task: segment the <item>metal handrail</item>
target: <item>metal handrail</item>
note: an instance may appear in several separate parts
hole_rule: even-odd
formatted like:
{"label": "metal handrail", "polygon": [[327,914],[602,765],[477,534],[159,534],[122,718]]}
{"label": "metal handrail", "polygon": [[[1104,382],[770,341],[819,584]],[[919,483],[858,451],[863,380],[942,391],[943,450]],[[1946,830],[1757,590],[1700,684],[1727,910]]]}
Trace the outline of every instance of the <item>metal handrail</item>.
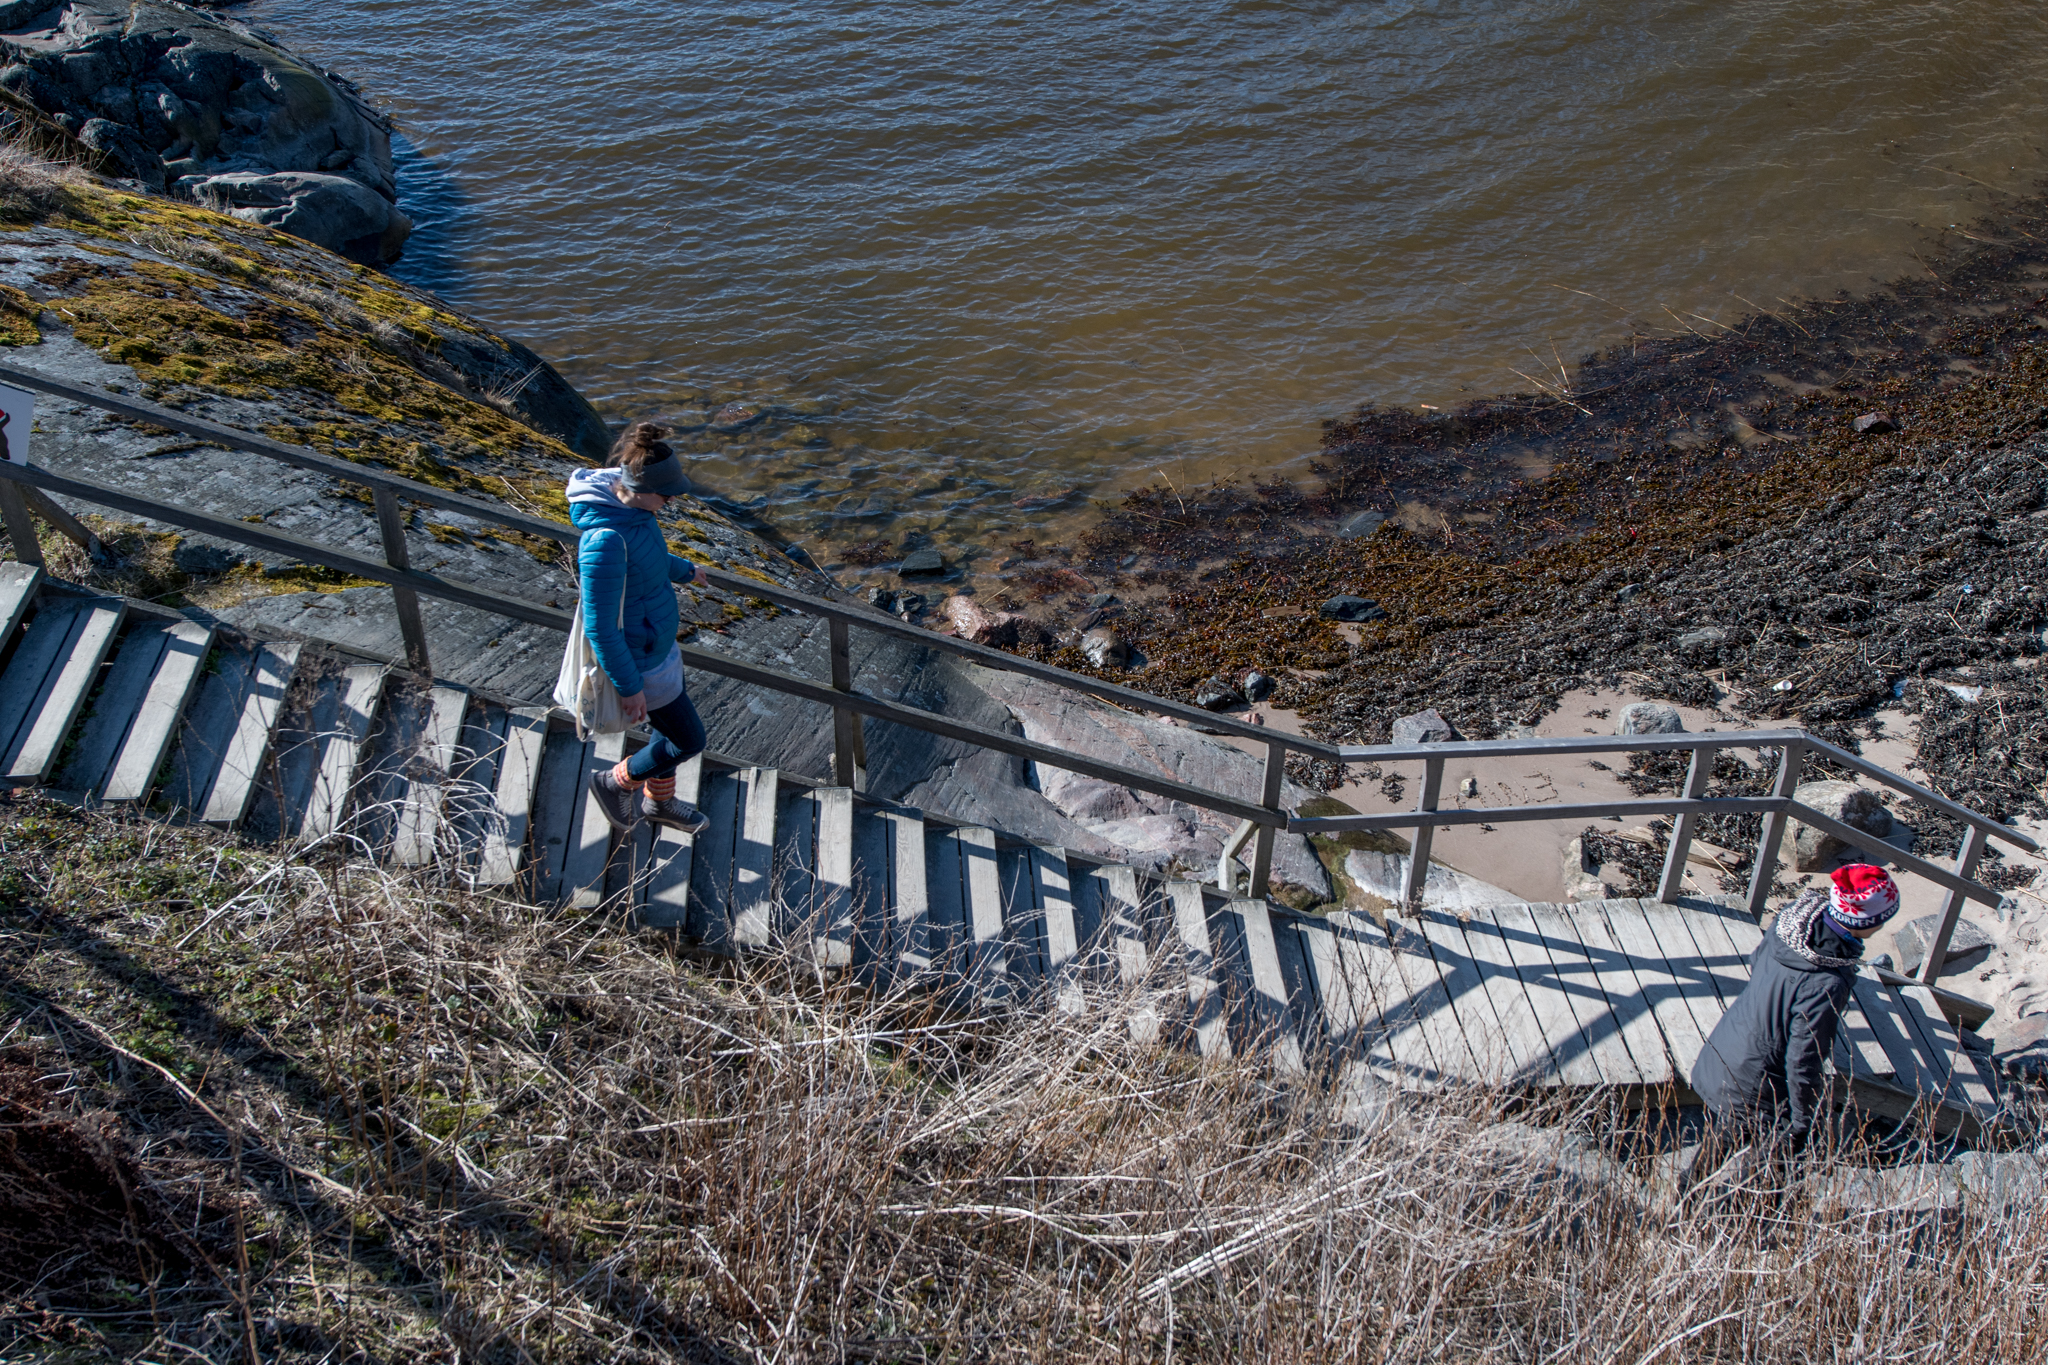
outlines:
{"label": "metal handrail", "polygon": [[[920,628],[868,608],[837,603],[708,566],[705,574],[714,586],[827,620],[831,681],[819,684],[685,645],[684,660],[692,667],[830,706],[835,714],[834,780],[842,786],[863,786],[865,745],[860,720],[872,717],[1131,787],[1238,819],[1255,830],[1252,884],[1257,895],[1268,888],[1274,839],[1290,818],[1280,801],[1287,752],[1294,749],[1334,757],[1335,747],[1266,729]],[[573,617],[561,609],[410,567],[398,497],[461,511],[486,522],[574,544],[581,534],[572,527],[509,512],[383,471],[306,451],[142,402],[114,398],[0,365],[0,378],[371,488],[387,554],[382,562],[253,524],[189,509],[31,466],[0,463],[0,496],[11,519],[28,516],[23,488],[69,497],[392,586],[410,667],[431,673],[419,597],[447,600],[565,632]],[[1084,756],[864,694],[852,688],[849,631],[854,626],[912,640],[921,646],[1213,730],[1258,739],[1267,750],[1260,796],[1250,800]],[[32,532],[13,536],[24,559],[41,560]]]}
{"label": "metal handrail", "polygon": [[[1337,746],[1255,725],[911,625],[880,612],[786,589],[778,584],[706,567],[712,585],[823,619],[828,622],[831,681],[823,685],[685,646],[690,666],[830,706],[835,714],[834,780],[845,787],[861,785],[864,749],[861,717],[873,717],[1112,781],[1241,819],[1219,862],[1219,882],[1234,895],[1230,865],[1248,838],[1255,841],[1250,894],[1266,894],[1276,831],[1325,832],[1411,827],[1415,830],[1403,900],[1418,904],[1435,828],[1471,824],[1665,814],[1676,816],[1658,898],[1677,899],[1697,817],[1728,812],[1765,815],[1749,891],[1749,910],[1762,914],[1787,820],[1794,817],[1856,845],[1871,837],[1795,801],[1797,777],[1810,750],[1962,820],[1969,829],[1953,871],[1893,849],[1887,856],[1947,888],[1942,923],[1921,978],[1932,985],[1965,899],[1996,905],[1999,895],[1970,878],[1989,836],[2038,852],[2035,840],[1801,730],[1450,742],[1420,745]],[[253,525],[162,503],[30,466],[0,463],[0,498],[23,559],[41,560],[32,535],[18,534],[31,508],[18,485],[64,495],[391,585],[411,667],[431,672],[417,598],[425,595],[565,631],[569,612],[411,568],[398,498],[459,512],[483,522],[573,546],[581,537],[576,528],[456,494],[367,465],[332,457],[140,400],[124,398],[0,363],[0,380],[370,488],[386,552],[381,562]],[[1255,802],[1113,765],[857,692],[852,688],[849,631],[855,626],[1210,731],[1257,741],[1266,747],[1262,791]],[[1459,757],[1676,751],[1693,755],[1679,798],[1589,805],[1437,810],[1444,764]],[[1378,816],[1294,817],[1279,803],[1289,751],[1340,762],[1422,761],[1426,775],[1416,810]],[[1764,798],[1706,798],[1705,785],[1719,748],[1774,748],[1785,751],[1772,795]],[[36,510],[62,512],[44,497]]]}
{"label": "metal handrail", "polygon": [[[1658,899],[1672,903],[1680,894],[1696,822],[1701,815],[1763,813],[1765,818],[1753,864],[1747,902],[1750,914],[1761,918],[1774,880],[1787,821],[1794,818],[1858,848],[1883,841],[1795,800],[1799,777],[1809,752],[1852,769],[1965,822],[1967,832],[1952,869],[1887,846],[1886,858],[1946,889],[1939,925],[1920,972],[1922,983],[1935,985],[1965,901],[1999,906],[2003,896],[1971,877],[1989,836],[2035,853],[2040,843],[2013,828],[1960,805],[1803,730],[1785,730],[1463,741],[1416,745],[1341,746],[1344,762],[1422,761],[1426,769],[1417,808],[1404,812],[1292,820],[1288,829],[1304,833],[1413,828],[1411,855],[1404,884],[1404,904],[1419,904],[1435,828],[1532,821],[1663,815],[1676,816],[1660,879]],[[1692,757],[1680,796],[1642,801],[1437,810],[1444,763],[1456,757],[1552,756],[1636,752],[1690,752]],[[1784,752],[1771,796],[1761,798],[1706,798],[1705,792],[1716,752],[1725,748],[1779,748]]]}

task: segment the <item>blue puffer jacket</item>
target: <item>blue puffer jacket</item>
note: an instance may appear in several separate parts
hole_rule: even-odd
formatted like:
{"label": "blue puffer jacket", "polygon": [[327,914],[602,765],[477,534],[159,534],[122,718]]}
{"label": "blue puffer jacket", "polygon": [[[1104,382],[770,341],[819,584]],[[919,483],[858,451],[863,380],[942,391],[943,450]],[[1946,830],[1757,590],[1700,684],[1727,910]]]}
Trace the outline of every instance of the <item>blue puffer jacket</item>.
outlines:
{"label": "blue puffer jacket", "polygon": [[[624,505],[618,498],[621,469],[609,468],[572,474],[567,490],[571,521],[581,532],[578,559],[583,619],[599,663],[623,698],[642,691],[642,674],[664,662],[675,644],[681,616],[672,584],[692,581],[696,565],[670,552],[653,513]],[[621,593],[625,597],[621,632]]]}

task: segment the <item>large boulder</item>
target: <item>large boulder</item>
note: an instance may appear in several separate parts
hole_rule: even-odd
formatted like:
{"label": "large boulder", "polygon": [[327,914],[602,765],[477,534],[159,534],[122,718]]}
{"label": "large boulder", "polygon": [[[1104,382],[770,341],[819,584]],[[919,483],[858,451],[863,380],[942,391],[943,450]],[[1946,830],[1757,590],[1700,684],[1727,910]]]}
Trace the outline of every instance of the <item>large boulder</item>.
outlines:
{"label": "large boulder", "polygon": [[1391,725],[1390,742],[1395,745],[1414,745],[1451,742],[1459,738],[1454,728],[1435,708],[1397,718]]}
{"label": "large boulder", "polygon": [[1685,732],[1681,714],[1673,706],[1651,702],[1637,702],[1624,707],[1617,720],[1615,734],[1624,735],[1678,734]]}
{"label": "large boulder", "polygon": [[[395,260],[410,231],[411,221],[397,210],[390,123],[350,83],[287,51],[265,35],[229,17],[159,0],[17,0],[0,4],[0,87],[40,108],[69,133],[99,169],[155,192],[198,198],[201,186],[212,186],[212,198],[235,197],[236,210],[341,253],[372,262]],[[275,177],[284,172],[313,179],[264,189],[216,184],[223,176]]]}
{"label": "large boulder", "polygon": [[[1880,843],[1893,832],[1893,819],[1874,791],[1847,782],[1821,781],[1799,785],[1794,799],[1822,814],[1867,834]],[[1794,869],[1802,873],[1828,870],[1850,849],[1843,839],[1797,821],[1792,827]]]}
{"label": "large boulder", "polygon": [[266,174],[238,172],[210,177],[189,177],[177,187],[205,206],[318,243],[350,259],[370,264],[395,259],[411,230],[411,219],[361,183],[338,175],[289,172]]}

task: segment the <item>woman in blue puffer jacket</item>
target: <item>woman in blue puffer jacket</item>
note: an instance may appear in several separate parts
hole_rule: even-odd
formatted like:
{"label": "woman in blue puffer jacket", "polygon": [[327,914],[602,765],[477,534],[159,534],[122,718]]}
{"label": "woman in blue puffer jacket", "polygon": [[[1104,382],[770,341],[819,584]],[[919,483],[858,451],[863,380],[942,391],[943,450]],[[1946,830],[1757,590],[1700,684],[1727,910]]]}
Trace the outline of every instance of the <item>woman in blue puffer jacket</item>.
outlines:
{"label": "woman in blue puffer jacket", "polygon": [[705,582],[698,565],[670,552],[655,515],[669,499],[689,491],[690,485],[673,450],[662,441],[666,430],[646,422],[630,427],[615,445],[606,468],[573,474],[567,488],[571,521],[581,532],[578,557],[583,622],[598,662],[618,692],[628,722],[646,722],[655,734],[652,742],[631,757],[592,775],[589,789],[609,821],[620,830],[630,829],[640,818],[693,835],[709,823],[695,807],[676,798],[674,771],[706,746],[706,731],[686,692],[677,635],[681,618],[673,585]]}

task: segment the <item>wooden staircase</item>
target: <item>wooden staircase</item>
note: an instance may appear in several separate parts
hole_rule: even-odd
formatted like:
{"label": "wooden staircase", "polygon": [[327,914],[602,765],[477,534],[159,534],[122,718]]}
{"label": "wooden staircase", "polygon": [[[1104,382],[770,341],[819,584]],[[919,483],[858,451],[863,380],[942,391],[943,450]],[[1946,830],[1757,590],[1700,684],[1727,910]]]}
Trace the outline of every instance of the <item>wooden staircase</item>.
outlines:
{"label": "wooden staircase", "polygon": [[[625,735],[582,741],[546,708],[517,705],[299,640],[259,640],[46,581],[35,568],[0,563],[0,751],[6,784],[43,788],[86,803],[143,807],[302,846],[343,840],[356,854],[402,867],[436,867],[538,903],[607,910],[717,957],[793,946],[821,971],[850,972],[880,987],[926,987],[960,1008],[1002,1010],[1038,1003],[1076,1011],[1114,997],[1137,1037],[1183,1043],[1214,1059],[1268,1051],[1283,1074],[1339,1069],[1353,1085],[1424,1090],[1457,1083],[1600,1088],[1637,1105],[1678,1101],[1704,1040],[1741,987],[1761,930],[1731,902],[1702,899],[1495,907],[1463,918],[1431,910],[1382,922],[1356,913],[1307,915],[1049,848],[781,772],[705,755],[678,772],[678,795],[704,809],[711,826],[695,838],[642,826],[620,839],[587,796],[587,776],[626,753]],[[1897,1119],[1920,1109],[1938,1130],[1979,1130],[1997,1115],[1997,1079],[1927,988],[1866,972],[1833,1059],[1845,1102]]]}

